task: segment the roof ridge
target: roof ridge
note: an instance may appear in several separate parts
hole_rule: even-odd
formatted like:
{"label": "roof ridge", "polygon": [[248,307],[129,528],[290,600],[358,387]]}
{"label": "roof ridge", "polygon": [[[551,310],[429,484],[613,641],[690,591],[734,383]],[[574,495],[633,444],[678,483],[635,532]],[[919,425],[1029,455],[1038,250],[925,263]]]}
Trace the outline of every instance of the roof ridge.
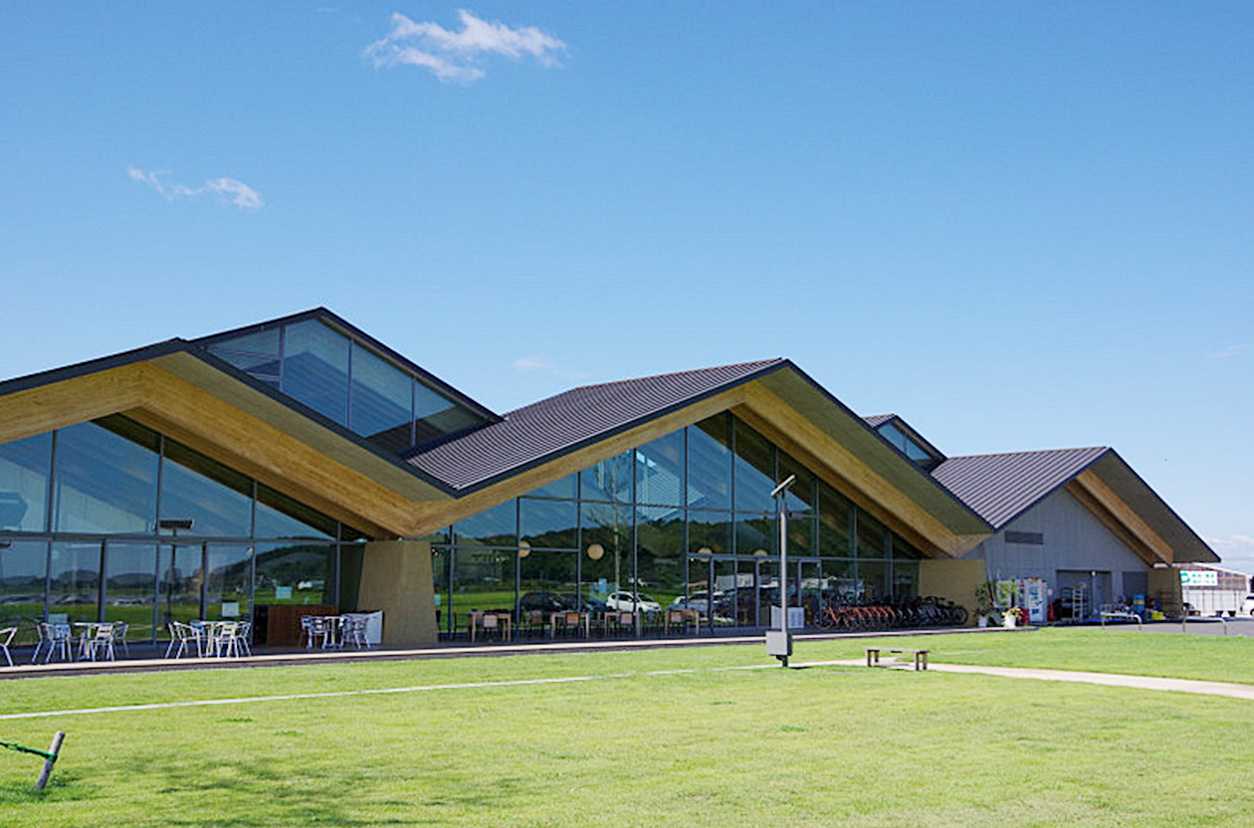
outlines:
{"label": "roof ridge", "polygon": [[947,460],[956,460],[998,457],[1005,457],[1022,456],[1038,454],[1057,454],[1099,450],[1109,451],[1114,449],[1109,446],[1086,446],[1079,447],[1003,452],[994,452],[977,454],[948,456]]}
{"label": "roof ridge", "polygon": [[575,386],[519,407],[502,415],[506,420],[520,412],[573,393],[629,383],[663,379],[688,375],[697,373],[730,369],[741,369],[753,366],[763,367],[774,364],[783,364],[788,361],[782,357],[775,357],[766,359],[694,368],[686,370],[639,376]]}

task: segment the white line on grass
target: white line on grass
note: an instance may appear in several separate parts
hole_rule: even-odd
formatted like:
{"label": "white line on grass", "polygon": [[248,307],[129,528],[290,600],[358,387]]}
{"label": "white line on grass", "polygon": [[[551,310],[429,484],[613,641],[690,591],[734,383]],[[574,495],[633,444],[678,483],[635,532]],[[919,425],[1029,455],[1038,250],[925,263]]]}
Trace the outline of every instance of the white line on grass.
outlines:
{"label": "white line on grass", "polygon": [[[649,676],[663,676],[701,673],[699,669],[675,669],[643,672],[492,681],[336,691],[167,702],[4,714],[0,714],[0,720],[12,720],[191,707],[245,704],[263,702],[335,698],[356,696],[428,692],[444,690],[476,689],[571,683]],[[773,664],[708,668],[711,671],[779,669]],[[812,667],[836,662],[815,662]]]}

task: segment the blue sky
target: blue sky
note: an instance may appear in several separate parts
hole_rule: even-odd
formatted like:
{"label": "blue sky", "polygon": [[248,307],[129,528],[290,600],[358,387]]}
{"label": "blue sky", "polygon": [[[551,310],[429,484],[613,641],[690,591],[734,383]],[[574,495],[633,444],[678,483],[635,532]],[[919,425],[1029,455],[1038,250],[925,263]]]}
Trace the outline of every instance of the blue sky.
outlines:
{"label": "blue sky", "polygon": [[772,356],[789,357],[859,413],[897,412],[950,455],[1110,444],[1232,565],[1254,572],[1254,153],[1254,5],[1247,3],[490,3],[465,7],[426,2],[144,4],[13,2],[0,7],[0,274],[6,309],[0,331],[0,377],[13,377],[177,336],[196,336],[323,304],[500,412],[574,385]]}

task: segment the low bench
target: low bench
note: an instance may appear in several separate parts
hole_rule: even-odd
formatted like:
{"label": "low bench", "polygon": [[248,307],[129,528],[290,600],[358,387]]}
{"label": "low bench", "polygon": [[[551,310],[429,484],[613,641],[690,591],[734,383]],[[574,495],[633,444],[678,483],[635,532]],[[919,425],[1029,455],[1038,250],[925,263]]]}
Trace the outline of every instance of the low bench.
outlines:
{"label": "low bench", "polygon": [[879,666],[881,652],[892,654],[913,654],[915,671],[927,670],[929,649],[907,649],[866,647],[866,653],[867,667]]}

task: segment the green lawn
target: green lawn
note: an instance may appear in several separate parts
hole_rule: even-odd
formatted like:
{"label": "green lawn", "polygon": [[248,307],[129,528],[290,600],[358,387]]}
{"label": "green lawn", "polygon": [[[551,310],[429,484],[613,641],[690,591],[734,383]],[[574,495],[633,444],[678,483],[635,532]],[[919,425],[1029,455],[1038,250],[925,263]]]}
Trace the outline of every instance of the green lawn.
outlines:
{"label": "green lawn", "polygon": [[[0,826],[487,825],[491,826],[822,825],[878,826],[1095,825],[1245,826],[1251,822],[1246,793],[1254,782],[1254,754],[1249,747],[1250,703],[1233,699],[977,676],[831,667],[784,671],[719,669],[769,662],[760,645],[626,653],[570,654],[31,680],[0,683],[0,713],[179,700],[577,676],[603,676],[595,681],[489,687],[0,721],[0,739],[43,747],[57,728],[69,734],[48,792],[30,793],[39,760],[6,751],[0,756]],[[920,636],[939,661],[1100,670],[1254,683],[1254,641],[1093,630],[1047,630],[1038,633]],[[797,661],[858,657],[867,641],[799,642]]]}

